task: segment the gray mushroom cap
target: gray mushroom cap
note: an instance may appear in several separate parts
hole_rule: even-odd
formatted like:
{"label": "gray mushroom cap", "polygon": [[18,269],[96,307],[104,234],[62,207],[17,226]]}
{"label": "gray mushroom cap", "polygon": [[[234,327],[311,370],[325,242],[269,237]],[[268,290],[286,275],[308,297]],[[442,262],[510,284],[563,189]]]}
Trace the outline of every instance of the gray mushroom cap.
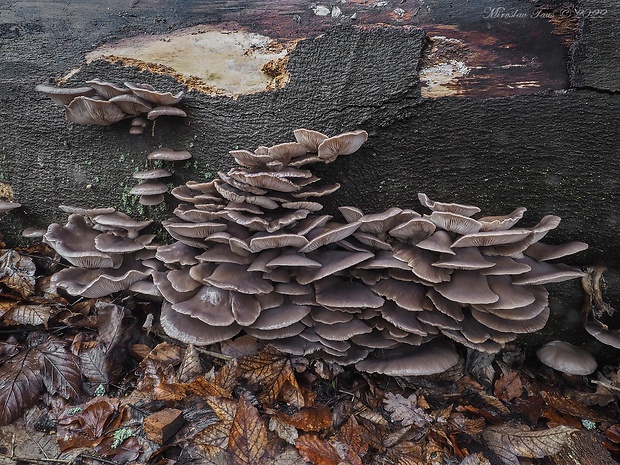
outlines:
{"label": "gray mushroom cap", "polygon": [[[148,102],[134,95],[119,95],[109,99],[108,101],[114,104],[127,114],[132,116],[136,116],[149,111],[153,108]],[[146,122],[144,125],[140,124],[135,124],[132,120],[132,126],[146,127]]]}
{"label": "gray mushroom cap", "polygon": [[154,150],[147,155],[147,159],[152,160],[177,161],[184,161],[193,157],[190,152],[184,150],[178,151],[165,147]]}
{"label": "gray mushroom cap", "polygon": [[14,202],[4,201],[0,201],[0,213],[11,211],[11,210],[19,208],[22,206],[20,203]]}
{"label": "gray mushroom cap", "polygon": [[308,151],[317,153],[319,145],[329,137],[326,135],[316,131],[304,129],[300,128],[293,131],[297,142],[307,147]]}
{"label": "gray mushroom cap", "polygon": [[166,116],[185,117],[187,116],[186,112],[176,107],[170,106],[158,106],[147,112],[147,119],[152,120],[162,116]]}
{"label": "gray mushroom cap", "polygon": [[355,364],[358,370],[367,372],[384,374],[391,376],[425,376],[444,372],[459,362],[459,356],[451,345],[434,341],[422,345],[418,348],[414,348],[385,350],[383,358],[368,358]]}
{"label": "gray mushroom cap", "polygon": [[589,321],[585,323],[585,328],[589,334],[590,334],[599,341],[607,345],[611,346],[615,348],[620,349],[620,331],[616,330],[610,330],[606,325],[596,320],[593,321]]}
{"label": "gray mushroom cap", "polygon": [[459,204],[451,203],[447,203],[437,202],[429,199],[427,195],[423,193],[419,193],[418,196],[420,203],[435,212],[447,212],[456,214],[468,217],[481,211],[479,207],[474,206]]}
{"label": "gray mushroom cap", "polygon": [[109,82],[102,81],[99,79],[93,79],[86,82],[90,87],[94,89],[97,94],[106,99],[109,99],[119,95],[128,94],[132,94],[130,89],[121,87]]}
{"label": "gray mushroom cap", "polygon": [[65,106],[66,112],[66,120],[80,124],[93,125],[111,125],[127,117],[127,114],[121,110],[118,106],[111,102],[104,100],[98,100],[88,97],[80,96],[74,98],[69,104]]}
{"label": "gray mushroom cap", "polygon": [[147,101],[160,105],[173,105],[180,102],[183,96],[183,92],[181,91],[175,95],[169,92],[159,92],[152,86],[148,84],[125,82],[124,85],[132,91],[137,96]]}
{"label": "gray mushroom cap", "polygon": [[588,353],[567,342],[556,340],[542,346],[537,352],[538,359],[544,364],[554,369],[567,374],[576,375],[588,375],[594,372],[597,368],[597,364],[594,358]]}
{"label": "gray mushroom cap", "polygon": [[325,139],[318,147],[317,153],[319,158],[327,163],[334,161],[339,155],[349,155],[357,151],[368,138],[367,132],[363,130],[356,130]]}
{"label": "gray mushroom cap", "polygon": [[61,106],[67,105],[75,98],[79,96],[93,96],[97,92],[91,87],[65,88],[44,84],[40,84],[35,87],[35,91],[45,93],[52,101]]}

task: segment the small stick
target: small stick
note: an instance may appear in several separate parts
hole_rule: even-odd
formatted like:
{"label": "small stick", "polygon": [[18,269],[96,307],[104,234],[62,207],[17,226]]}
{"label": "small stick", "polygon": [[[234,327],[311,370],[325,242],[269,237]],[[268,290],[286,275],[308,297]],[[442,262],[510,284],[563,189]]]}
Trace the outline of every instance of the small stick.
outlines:
{"label": "small stick", "polygon": [[102,458],[85,454],[81,456],[84,458],[94,460],[104,463],[112,465],[119,465],[119,463],[115,461],[109,460]]}
{"label": "small stick", "polygon": [[620,392],[620,388],[617,387],[601,381],[595,380],[590,381],[594,384],[595,384],[603,386],[603,387],[613,391]]}

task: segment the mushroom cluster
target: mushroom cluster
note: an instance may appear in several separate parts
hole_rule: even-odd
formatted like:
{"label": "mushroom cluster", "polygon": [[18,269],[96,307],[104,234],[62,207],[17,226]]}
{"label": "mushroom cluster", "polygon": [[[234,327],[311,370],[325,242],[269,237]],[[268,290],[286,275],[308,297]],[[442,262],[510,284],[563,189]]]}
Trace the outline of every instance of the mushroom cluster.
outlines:
{"label": "mushroom cluster", "polygon": [[[354,206],[340,207],[344,222],[322,214],[320,198],[339,189],[338,183],[325,185],[306,166],[315,163],[331,163],[339,156],[352,154],[366,141],[367,132],[359,130],[330,137],[315,131],[300,129],[294,131],[296,142],[229,152],[238,165],[211,182],[188,182],[170,192],[180,201],[172,217],[162,223],[175,242],[157,247],[144,245],[145,250],[154,250],[158,266],[143,264],[163,299],[160,323],[170,336],[190,344],[205,345],[229,339],[243,330],[287,353],[320,357],[344,365],[355,364],[359,370],[396,375],[418,375],[442,372],[459,361],[451,340],[477,350],[495,353],[518,335],[542,329],[549,315],[548,295],[544,285],[581,276],[580,270],[547,262],[585,249],[588,245],[578,242],[557,246],[541,244],[540,240],[560,223],[558,216],[545,216],[535,227],[515,228],[525,211],[522,207],[505,216],[472,217],[481,211],[475,206],[437,202],[419,193],[420,202],[430,213],[423,215],[411,209],[391,208],[382,213],[366,214]],[[71,293],[86,295],[64,284],[64,277],[55,280]],[[96,245],[92,231],[88,240],[100,252]],[[50,231],[45,240],[54,246]],[[134,234],[133,242],[145,243]],[[68,252],[55,247],[63,257]],[[95,229],[97,217],[90,216]]]}
{"label": "mushroom cluster", "polygon": [[175,105],[179,103],[183,96],[183,92],[175,93],[157,91],[151,84],[144,84],[125,82],[123,87],[96,79],[86,82],[87,86],[75,88],[65,88],[43,84],[36,85],[35,90],[44,93],[56,103],[64,108],[66,119],[79,124],[94,125],[110,125],[127,118],[132,118],[130,134],[141,134],[146,126],[148,121],[141,115],[146,115],[148,120],[153,120],[160,116],[176,116],[185,117],[186,113]]}
{"label": "mushroom cluster", "polygon": [[150,234],[140,234],[141,230],[150,225],[152,221],[137,221],[125,214],[110,208],[87,209],[65,206],[59,207],[70,216],[66,225],[51,224],[43,236],[43,241],[49,245],[72,266],[64,269],[52,276],[52,283],[70,294],[93,298],[103,297],[121,291],[134,289],[138,292],[149,294],[154,292],[150,278],[151,273],[162,268],[160,262],[154,259],[156,246],[151,244],[156,235]]}

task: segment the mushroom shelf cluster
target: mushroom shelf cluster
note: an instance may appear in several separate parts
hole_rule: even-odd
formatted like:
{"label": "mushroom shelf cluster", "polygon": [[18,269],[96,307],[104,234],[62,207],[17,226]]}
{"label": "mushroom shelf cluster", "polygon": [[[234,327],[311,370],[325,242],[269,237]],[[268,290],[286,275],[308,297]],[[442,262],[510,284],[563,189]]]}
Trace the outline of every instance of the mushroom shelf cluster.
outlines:
{"label": "mushroom shelf cluster", "polygon": [[[138,272],[125,285],[163,298],[160,323],[169,336],[190,344],[206,345],[232,338],[242,331],[268,342],[286,354],[315,356],[344,365],[355,364],[359,370],[396,375],[421,375],[444,371],[459,360],[452,341],[484,352],[497,352],[517,335],[542,329],[549,315],[548,294],[543,285],[582,276],[581,270],[547,262],[585,249],[587,245],[580,242],[549,246],[538,241],[559,224],[559,217],[548,215],[533,227],[514,227],[526,210],[520,207],[508,215],[475,217],[481,210],[473,206],[433,201],[423,194],[418,196],[427,214],[394,207],[381,213],[367,214],[352,206],[339,207],[344,221],[335,221],[331,215],[321,215],[321,198],[339,189],[339,184],[322,184],[306,165],[333,162],[337,157],[355,153],[368,137],[360,130],[329,137],[316,131],[297,129],[294,142],[229,152],[238,165],[211,182],[187,182],[170,192],[180,201],[172,217],[162,224],[176,242],[158,246],[134,230],[101,229],[100,214],[72,212],[68,226],[51,225],[45,240],[74,266],[92,269],[93,261],[74,261],[86,251],[67,250],[73,241],[59,234],[80,235],[89,244],[88,251],[110,255],[105,269],[120,273]],[[71,293],[88,296],[104,295],[101,286],[93,293],[68,282],[85,274],[70,268],[54,275],[54,282]],[[116,241],[127,246],[124,252],[109,248]]]}
{"label": "mushroom shelf cluster", "polygon": [[[185,117],[186,113],[181,109],[175,106],[180,102],[183,96],[183,91],[176,94],[158,91],[149,84],[125,82],[123,87],[96,79],[86,82],[87,86],[75,88],[66,88],[43,84],[36,85],[35,90],[44,93],[57,104],[64,108],[66,119],[79,124],[92,125],[110,125],[127,118],[132,118],[130,134],[141,134],[149,121],[161,116],[174,116]],[[146,115],[146,119],[141,115]]]}

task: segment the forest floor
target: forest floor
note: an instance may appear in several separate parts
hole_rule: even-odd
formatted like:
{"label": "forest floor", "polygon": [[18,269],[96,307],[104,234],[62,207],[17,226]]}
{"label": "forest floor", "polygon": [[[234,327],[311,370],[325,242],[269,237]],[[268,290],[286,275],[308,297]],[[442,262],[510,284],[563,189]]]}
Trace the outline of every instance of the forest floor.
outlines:
{"label": "forest floor", "polygon": [[527,357],[518,345],[509,346],[497,355],[462,350],[461,362],[446,372],[434,376],[402,378],[373,375],[310,358],[285,356],[248,335],[201,349],[169,339],[157,325],[159,304],[127,295],[98,299],[72,299],[57,293],[48,280],[58,265],[51,250],[40,244],[26,249],[0,250],[0,426],[0,463],[81,464],[282,464],[349,465],[542,464],[614,464],[620,457],[620,376],[617,365],[603,367],[588,377],[563,375]]}

